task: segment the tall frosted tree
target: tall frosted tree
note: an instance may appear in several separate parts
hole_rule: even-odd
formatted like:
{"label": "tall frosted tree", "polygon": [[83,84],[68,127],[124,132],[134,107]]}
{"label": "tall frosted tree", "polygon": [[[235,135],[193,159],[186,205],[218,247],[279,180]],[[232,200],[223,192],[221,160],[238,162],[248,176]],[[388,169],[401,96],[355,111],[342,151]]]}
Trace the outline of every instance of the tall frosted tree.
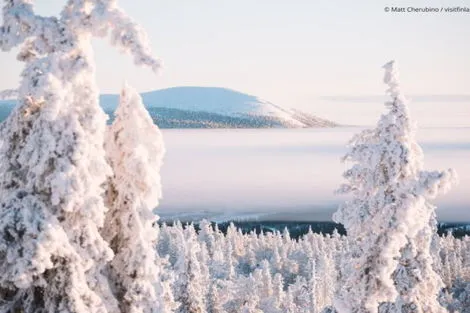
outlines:
{"label": "tall frosted tree", "polygon": [[385,72],[384,81],[388,86],[390,100],[386,102],[387,113],[382,116],[374,129],[366,130],[355,136],[350,143],[350,148],[343,160],[354,163],[343,175],[347,182],[340,187],[340,193],[352,194],[352,199],[341,206],[334,216],[334,220],[343,224],[354,243],[344,274],[346,278],[336,297],[335,306],[339,313],[377,313],[379,306],[383,303],[391,303],[387,312],[409,312],[425,313],[443,312],[437,301],[437,294],[442,283],[432,268],[431,243],[435,225],[435,208],[429,201],[439,193],[447,191],[456,176],[452,170],[428,172],[423,170],[423,154],[415,138],[415,127],[410,117],[406,99],[400,91],[395,63],[391,61],[384,66]]}
{"label": "tall frosted tree", "polygon": [[163,305],[163,287],[160,277],[157,256],[155,249],[158,231],[156,227],[157,217],[153,212],[161,197],[161,185],[160,170],[165,150],[161,132],[153,121],[143,104],[140,95],[130,87],[125,86],[121,93],[120,102],[115,113],[115,119],[107,133],[105,148],[113,173],[108,192],[108,204],[110,209],[107,215],[103,234],[116,255],[110,264],[110,273],[114,287],[120,299],[121,312],[161,312],[159,305]]}
{"label": "tall frosted tree", "polygon": [[17,94],[19,103],[0,128],[0,312],[119,312],[118,303],[108,284],[104,269],[114,254],[99,232],[104,223],[106,210],[103,198],[103,187],[112,171],[106,161],[103,145],[104,140],[106,116],[99,106],[91,41],[93,36],[110,36],[113,44],[134,56],[135,63],[158,69],[158,60],[151,56],[145,34],[118,6],[116,0],[68,0],[58,17],[44,17],[34,13],[32,0],[5,0],[3,6],[3,24],[0,28],[0,49],[5,52],[19,46],[18,59],[25,64]]}

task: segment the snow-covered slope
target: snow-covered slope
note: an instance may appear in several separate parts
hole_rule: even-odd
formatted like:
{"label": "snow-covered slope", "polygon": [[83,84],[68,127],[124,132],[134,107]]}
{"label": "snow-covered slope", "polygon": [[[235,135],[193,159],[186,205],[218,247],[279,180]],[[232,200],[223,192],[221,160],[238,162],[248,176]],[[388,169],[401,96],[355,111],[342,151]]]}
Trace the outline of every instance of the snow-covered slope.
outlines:
{"label": "snow-covered slope", "polygon": [[[300,127],[328,127],[335,126],[335,123],[307,114],[285,109],[251,95],[224,88],[208,87],[175,87],[142,94],[143,100],[159,124],[165,128],[252,128],[287,127],[291,128]],[[102,97],[102,105],[107,109],[112,109],[117,101],[116,96],[106,95]]]}
{"label": "snow-covered slope", "polygon": [[[300,111],[283,108],[253,96],[225,88],[207,87],[175,87],[144,93],[142,95],[143,100],[155,122],[162,128],[292,128],[315,127],[332,127],[337,125],[332,122]],[[112,116],[118,102],[118,95],[101,95],[100,100],[103,109]],[[4,119],[12,107],[12,101],[0,101],[0,120]]]}
{"label": "snow-covered slope", "polygon": [[[285,109],[253,96],[225,88],[207,87],[175,87],[144,93],[142,95],[143,100],[157,123],[163,128],[258,128],[281,127],[293,128],[302,127],[331,127],[337,124],[303,112]],[[103,95],[100,102],[109,113],[114,109],[117,102],[117,95]]]}
{"label": "snow-covered slope", "polygon": [[143,94],[144,101],[149,105],[155,107],[165,107],[173,109],[195,112],[206,112],[229,117],[250,119],[257,118],[261,121],[264,120],[269,120],[274,124],[279,123],[279,126],[294,127],[325,126],[332,126],[333,123],[315,117],[308,114],[285,109],[253,96],[232,90],[223,88],[197,87],[176,87]]}

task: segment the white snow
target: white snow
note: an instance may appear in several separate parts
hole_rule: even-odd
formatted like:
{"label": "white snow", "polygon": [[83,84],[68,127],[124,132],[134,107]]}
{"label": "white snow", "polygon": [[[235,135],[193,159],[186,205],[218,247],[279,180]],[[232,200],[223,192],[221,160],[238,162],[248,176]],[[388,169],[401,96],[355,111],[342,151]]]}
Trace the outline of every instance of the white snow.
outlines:
{"label": "white snow", "polygon": [[445,313],[444,309],[438,301],[439,292],[444,286],[438,274],[434,271],[432,253],[438,250],[433,248],[436,222],[435,206],[431,202],[437,195],[446,193],[456,181],[454,170],[436,171],[431,172],[423,170],[424,154],[416,139],[416,125],[408,110],[409,102],[401,91],[398,71],[393,60],[384,65],[384,79],[390,99],[384,104],[388,111],[381,116],[375,127],[364,130],[354,135],[348,145],[348,151],[342,159],[353,163],[343,174],[344,181],[339,188],[338,193],[350,195],[350,199],[341,204],[333,216],[333,220],[344,225],[352,244],[349,256],[342,265],[345,274],[335,295],[334,306],[341,313],[375,313],[387,301],[385,312],[409,311],[405,308],[410,308],[417,313]]}
{"label": "white snow", "polygon": [[[189,113],[200,112],[215,114],[222,116],[236,118],[260,118],[274,122],[278,122],[279,126],[290,127],[333,126],[336,124],[298,110],[284,108],[280,106],[251,95],[225,88],[217,87],[195,87],[176,87],[152,91],[141,94],[144,102],[148,108],[163,108],[184,111]],[[102,95],[100,100],[103,107],[108,110],[112,110],[116,105],[117,101],[117,95]]]}
{"label": "white snow", "polygon": [[255,96],[253,96],[225,88],[207,87],[177,87],[146,93],[142,95],[145,100],[150,106],[162,106],[175,109],[193,111],[202,111],[231,116],[236,117],[245,114],[262,115],[285,118],[295,122],[290,116],[291,112]]}
{"label": "white snow", "polygon": [[0,311],[101,313],[118,312],[121,299],[111,289],[106,270],[114,253],[100,233],[108,210],[103,201],[104,185],[112,171],[105,159],[104,136],[107,117],[99,106],[91,36],[110,36],[113,44],[119,49],[132,55],[136,64],[145,65],[156,71],[161,63],[152,56],[144,30],[122,11],[115,0],[99,1],[66,1],[59,17],[45,17],[35,14],[32,0],[12,0],[3,3],[3,22],[0,28],[0,50],[5,51],[20,48],[17,59],[25,63],[18,89],[18,104],[4,123],[0,124],[0,232],[11,236],[2,236],[3,240],[0,244],[0,262],[3,266],[0,272]]}
{"label": "white snow", "polygon": [[107,190],[107,203],[109,210],[106,215],[106,220],[101,232],[113,251],[115,256],[110,262],[108,272],[115,294],[123,294],[120,306],[122,312],[136,312],[147,313],[162,312],[164,307],[163,288],[159,283],[160,271],[154,248],[159,234],[154,226],[159,217],[151,213],[152,209],[157,206],[161,196],[160,171],[165,149],[160,130],[154,124],[139,95],[132,87],[125,85],[121,93],[120,103],[116,111],[116,118],[111,126],[107,128],[105,149],[107,157],[114,174],[110,180]]}

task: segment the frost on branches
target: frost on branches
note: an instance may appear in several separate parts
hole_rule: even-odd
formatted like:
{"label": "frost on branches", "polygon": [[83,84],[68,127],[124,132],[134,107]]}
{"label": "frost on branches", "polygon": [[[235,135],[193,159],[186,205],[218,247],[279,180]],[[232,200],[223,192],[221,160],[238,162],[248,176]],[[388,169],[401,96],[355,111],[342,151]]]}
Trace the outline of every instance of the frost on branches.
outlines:
{"label": "frost on branches", "polygon": [[156,225],[157,217],[152,211],[158,204],[161,194],[160,170],[164,153],[164,146],[161,132],[154,123],[145,108],[138,93],[131,88],[126,86],[121,93],[120,103],[115,113],[116,118],[107,133],[105,146],[107,155],[114,173],[108,192],[108,201],[110,209],[107,216],[103,234],[116,255],[110,265],[110,272],[116,293],[122,298],[121,307],[121,312],[163,312],[159,305],[163,300],[158,298],[162,294],[155,250],[158,229]]}
{"label": "frost on branches", "polygon": [[389,111],[381,117],[375,129],[365,130],[353,138],[344,160],[355,164],[342,175],[348,182],[341,186],[339,192],[352,194],[352,199],[341,206],[334,216],[334,220],[344,224],[349,236],[354,238],[355,245],[351,249],[351,258],[345,265],[345,280],[335,301],[335,306],[339,313],[376,313],[382,303],[381,312],[407,312],[426,313],[445,312],[436,299],[442,285],[440,278],[433,270],[430,251],[436,223],[435,216],[435,208],[429,201],[438,194],[448,190],[455,177],[453,170],[429,172],[423,170],[423,153],[415,139],[415,127],[410,118],[407,106],[407,101],[400,91],[394,61],[386,63],[384,81],[389,87],[387,91],[391,99],[385,104]]}
{"label": "frost on branches", "polygon": [[99,232],[105,220],[106,209],[103,198],[103,187],[111,173],[103,148],[106,117],[99,106],[94,75],[95,71],[91,43],[91,37],[111,35],[112,43],[134,56],[135,62],[157,69],[159,64],[150,54],[145,35],[117,5],[113,0],[68,0],[59,17],[43,17],[34,13],[32,0],[5,0],[3,6],[3,24],[0,28],[0,49],[5,52],[20,46],[18,59],[25,63],[20,85],[17,91],[18,105],[1,126],[0,133],[0,312],[119,312],[118,302],[104,273],[108,263],[113,257],[113,252]]}
{"label": "frost on branches", "polygon": [[[166,260],[162,274],[168,277],[172,292],[179,304],[179,309],[173,312],[239,313],[244,310],[248,312],[283,313],[338,313],[331,305],[336,289],[341,288],[343,277],[348,274],[341,265],[349,261],[350,256],[349,251],[356,243],[345,236],[317,234],[310,232],[296,239],[291,239],[288,232],[243,233],[232,224],[224,234],[217,226],[203,221],[198,225],[200,230],[197,234],[193,225],[184,226],[178,222],[171,226],[163,224],[160,228],[157,245],[157,251],[161,259]],[[470,301],[470,252],[470,237],[458,239],[449,234],[446,238],[436,238],[440,251],[433,251],[433,259],[439,274],[444,282],[448,282],[440,297],[441,303],[448,308],[467,308],[461,311],[449,309],[449,313],[468,313]],[[397,311],[401,313],[413,313],[409,311]]]}

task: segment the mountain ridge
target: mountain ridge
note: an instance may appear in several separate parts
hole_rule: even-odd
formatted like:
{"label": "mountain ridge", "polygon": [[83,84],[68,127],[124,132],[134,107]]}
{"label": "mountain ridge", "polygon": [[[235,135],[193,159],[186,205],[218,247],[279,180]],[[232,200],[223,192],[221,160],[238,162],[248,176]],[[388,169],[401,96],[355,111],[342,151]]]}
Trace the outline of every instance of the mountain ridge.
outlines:
{"label": "mountain ridge", "polygon": [[[155,123],[162,128],[296,128],[319,127],[333,127],[338,125],[334,122],[320,118],[308,113],[292,109],[287,109],[254,96],[226,88],[214,87],[183,86],[185,87],[174,87],[141,93],[142,98]],[[100,104],[106,113],[110,115],[112,121],[114,111],[119,101],[119,94],[101,94],[100,99]],[[0,121],[6,117],[5,107],[12,108],[14,101],[0,101]]]}

